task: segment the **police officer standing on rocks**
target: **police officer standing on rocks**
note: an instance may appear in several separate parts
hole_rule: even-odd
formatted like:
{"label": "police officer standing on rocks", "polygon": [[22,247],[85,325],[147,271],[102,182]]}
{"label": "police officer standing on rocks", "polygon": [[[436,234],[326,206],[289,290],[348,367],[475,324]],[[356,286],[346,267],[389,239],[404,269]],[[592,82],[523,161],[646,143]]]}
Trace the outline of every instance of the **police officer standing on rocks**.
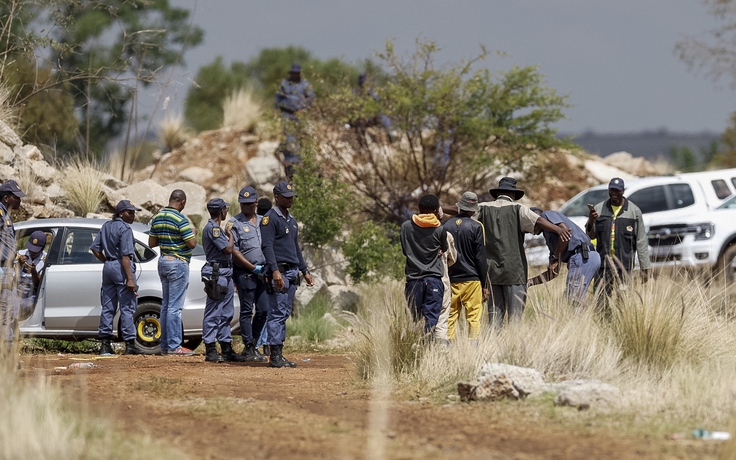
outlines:
{"label": "police officer standing on rocks", "polygon": [[[232,347],[232,338],[230,328],[230,323],[234,314],[233,298],[234,294],[232,259],[234,243],[232,232],[229,225],[224,232],[219,225],[227,217],[228,204],[220,198],[214,198],[207,203],[207,207],[210,217],[203,231],[202,240],[207,263],[202,269],[202,278],[207,296],[203,320],[203,339],[206,349],[205,362],[243,362],[245,358],[235,353]],[[222,355],[218,354],[216,347],[216,342],[220,343]]]}
{"label": "police officer standing on rocks", "polygon": [[102,343],[99,355],[109,356],[114,354],[110,342],[114,338],[113,329],[114,318],[119,304],[122,335],[126,345],[125,354],[140,354],[135,342],[136,333],[133,319],[137,305],[137,300],[136,296],[137,286],[135,275],[134,254],[135,250],[133,234],[130,225],[135,220],[135,212],[142,210],[135,206],[128,200],[121,200],[117,205],[113,219],[103,224],[90,249],[98,260],[104,263],[102,274],[100,323],[98,332]]}
{"label": "police officer standing on rocks", "polygon": [[240,326],[244,347],[242,355],[247,361],[256,362],[265,362],[267,358],[258,352],[256,345],[266,322],[268,310],[268,299],[266,295],[267,286],[264,280],[265,259],[261,247],[261,235],[260,230],[261,216],[256,215],[256,208],[258,197],[256,190],[249,185],[240,190],[238,197],[241,212],[230,219],[227,225],[233,236],[234,244],[233,259],[235,263],[234,268],[234,281],[238,289],[240,304]]}
{"label": "police officer standing on rocks", "polygon": [[268,294],[269,304],[267,324],[270,349],[270,366],[279,368],[284,367],[296,367],[296,364],[283,357],[282,350],[286,335],[285,323],[291,312],[296,289],[299,283],[299,271],[303,274],[308,286],[313,286],[314,282],[304,261],[298,241],[298,225],[296,219],[288,213],[296,195],[291,185],[283,180],[274,186],[275,205],[263,218],[261,222],[262,247],[266,260],[266,265],[271,274],[274,293]]}
{"label": "police officer standing on rocks", "polygon": [[13,265],[16,257],[16,243],[13,222],[10,214],[12,210],[19,209],[21,202],[21,198],[26,196],[14,180],[9,180],[0,185],[0,278],[2,283],[0,289],[0,314],[1,324],[0,337],[3,341],[2,347],[10,346],[14,339],[14,331],[18,310],[18,303],[15,293]]}

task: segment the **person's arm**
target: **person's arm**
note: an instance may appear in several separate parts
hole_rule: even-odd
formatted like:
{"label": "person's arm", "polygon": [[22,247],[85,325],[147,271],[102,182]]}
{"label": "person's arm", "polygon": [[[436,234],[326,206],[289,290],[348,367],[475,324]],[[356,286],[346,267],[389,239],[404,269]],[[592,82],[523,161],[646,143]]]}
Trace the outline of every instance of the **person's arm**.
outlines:
{"label": "person's arm", "polygon": [[225,232],[227,237],[228,242],[226,247],[222,249],[222,252],[227,255],[231,255],[233,253],[234,243],[232,232],[231,228],[226,228]]}
{"label": "person's arm", "polygon": [[597,238],[594,225],[595,221],[600,217],[599,214],[595,208],[591,208],[589,213],[588,220],[586,223],[585,228],[586,233],[589,238],[593,239]]}
{"label": "person's arm", "polygon": [[195,249],[197,242],[196,237],[197,233],[196,229],[186,217],[180,226],[179,231],[183,241],[189,249]]}
{"label": "person's arm", "polygon": [[159,245],[159,241],[157,237],[150,235],[149,234],[148,243],[149,247],[152,248],[156,247]]}
{"label": "person's arm", "polygon": [[453,216],[457,215],[459,213],[458,209],[456,205],[446,205],[448,206],[443,206],[441,207],[444,214],[450,215]]}
{"label": "person's arm", "polygon": [[132,258],[128,255],[121,255],[121,263],[125,272],[126,276],[126,287],[130,292],[135,292],[136,288],[136,280],[133,274],[132,267]]}
{"label": "person's arm", "polygon": [[474,245],[476,249],[473,254],[474,258],[474,264],[478,272],[483,294],[483,300],[486,301],[490,296],[490,291],[487,282],[487,274],[488,270],[485,245],[484,232],[484,228],[482,224],[477,226],[474,237]]}
{"label": "person's arm", "polygon": [[294,235],[294,241],[296,252],[299,262],[299,269],[303,275],[306,282],[307,282],[307,286],[314,286],[314,281],[312,276],[308,270],[308,267],[304,259],[298,240],[298,224]]}
{"label": "person's arm", "polygon": [[272,277],[275,289],[280,290],[284,288],[284,280],[277,263],[273,246],[276,234],[276,222],[269,219],[266,215],[261,222],[261,227],[262,251],[266,260],[266,263],[272,273]]}
{"label": "person's arm", "polygon": [[641,212],[637,212],[637,253],[638,255],[642,282],[647,283],[649,276],[649,270],[651,262],[648,247],[647,233]]}
{"label": "person's arm", "polygon": [[107,232],[107,221],[101,228],[100,232],[98,233],[93,242],[90,246],[90,249],[95,256],[99,261],[104,263],[107,259],[103,252],[101,245],[101,238],[102,234]]}
{"label": "person's arm", "polygon": [[548,231],[552,233],[555,233],[559,236],[560,242],[568,243],[571,237],[571,233],[570,229],[566,225],[564,228],[553,224],[543,217],[539,217],[535,223],[544,231]]}
{"label": "person's arm", "polygon": [[449,249],[449,245],[447,239],[447,232],[446,227],[445,229],[443,225],[439,228],[441,229],[440,236],[440,246],[442,253],[446,253]]}

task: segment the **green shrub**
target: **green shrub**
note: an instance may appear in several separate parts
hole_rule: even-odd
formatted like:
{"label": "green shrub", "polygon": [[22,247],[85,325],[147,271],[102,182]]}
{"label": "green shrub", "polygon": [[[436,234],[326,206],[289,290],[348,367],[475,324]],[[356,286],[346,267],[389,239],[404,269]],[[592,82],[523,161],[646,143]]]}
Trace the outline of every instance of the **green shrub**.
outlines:
{"label": "green shrub", "polygon": [[399,233],[395,225],[389,224],[380,225],[370,221],[357,225],[342,244],[342,252],[348,260],[347,272],[355,283],[376,281],[382,278],[399,279],[403,277],[404,257],[399,244],[391,241],[390,235]]}
{"label": "green shrub", "polygon": [[329,293],[319,291],[307,305],[295,311],[286,323],[288,337],[299,336],[302,344],[308,345],[321,343],[334,337],[337,328],[334,322],[325,319],[325,314],[330,313],[332,310],[331,298]]}
{"label": "green shrub", "polygon": [[69,341],[53,339],[32,338],[23,340],[23,351],[34,353],[66,353],[75,354],[80,353],[84,354],[89,353],[97,353],[99,350],[99,343],[91,340],[73,341]]}

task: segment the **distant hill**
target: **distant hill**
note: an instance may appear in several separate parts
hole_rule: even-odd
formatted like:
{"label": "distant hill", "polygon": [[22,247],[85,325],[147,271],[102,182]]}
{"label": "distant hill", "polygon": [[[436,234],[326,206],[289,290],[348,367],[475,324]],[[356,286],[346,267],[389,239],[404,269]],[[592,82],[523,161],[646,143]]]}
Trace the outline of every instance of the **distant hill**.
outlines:
{"label": "distant hill", "polygon": [[669,150],[671,146],[689,147],[697,152],[702,147],[707,147],[712,141],[720,139],[720,134],[711,132],[691,133],[681,133],[671,132],[663,129],[655,131],[645,131],[634,133],[625,133],[605,134],[589,131],[579,134],[560,133],[557,137],[573,137],[573,142],[579,145],[586,151],[603,157],[612,153],[623,151],[629,152],[636,157],[643,157],[651,161],[661,158],[670,160]]}

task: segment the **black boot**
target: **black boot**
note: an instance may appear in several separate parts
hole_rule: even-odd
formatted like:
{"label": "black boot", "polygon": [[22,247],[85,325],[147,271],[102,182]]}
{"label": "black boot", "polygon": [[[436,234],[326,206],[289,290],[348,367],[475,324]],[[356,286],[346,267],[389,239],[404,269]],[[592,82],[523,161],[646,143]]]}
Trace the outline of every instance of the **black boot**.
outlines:
{"label": "black boot", "polygon": [[296,363],[290,361],[283,357],[282,352],[283,345],[270,345],[271,352],[269,366],[278,368],[287,367],[294,368],[296,367]]}
{"label": "black boot", "polygon": [[205,343],[206,350],[205,359],[206,362],[211,362],[220,363],[224,361],[218,352],[217,353],[216,343],[211,343],[209,344]]}
{"label": "black boot", "polygon": [[270,356],[271,352],[270,351],[270,345],[263,345],[263,355],[266,356]]}
{"label": "black boot", "polygon": [[126,344],[126,348],[124,354],[127,355],[135,355],[142,354],[142,353],[137,347],[135,339],[131,340],[129,340],[125,342]]}
{"label": "black boot", "polygon": [[253,343],[246,343],[243,350],[242,355],[245,359],[245,361],[252,362],[266,362],[267,358],[260,353]]}
{"label": "black boot", "polygon": [[231,342],[220,342],[222,353],[222,359],[227,362],[242,362],[246,361],[246,357],[239,355],[233,350]]}
{"label": "black boot", "polygon": [[111,346],[111,342],[110,339],[102,339],[101,343],[100,354],[102,356],[111,356],[115,354]]}

